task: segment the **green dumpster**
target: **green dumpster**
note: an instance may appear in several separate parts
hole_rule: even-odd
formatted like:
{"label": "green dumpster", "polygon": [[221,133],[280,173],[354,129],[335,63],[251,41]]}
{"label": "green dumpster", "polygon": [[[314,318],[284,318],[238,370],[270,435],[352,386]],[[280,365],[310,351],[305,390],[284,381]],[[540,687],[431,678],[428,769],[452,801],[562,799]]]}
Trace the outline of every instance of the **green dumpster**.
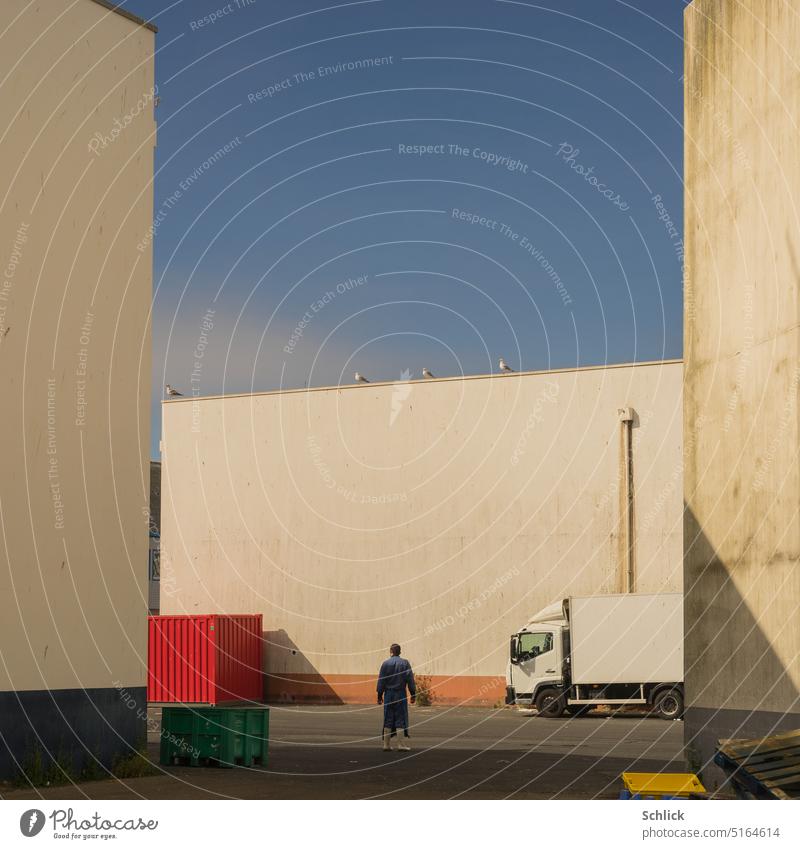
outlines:
{"label": "green dumpster", "polygon": [[177,706],[163,708],[160,750],[160,764],[165,765],[216,765],[224,767],[232,767],[236,765],[253,766],[266,766],[268,757],[269,721],[269,707],[207,707]]}

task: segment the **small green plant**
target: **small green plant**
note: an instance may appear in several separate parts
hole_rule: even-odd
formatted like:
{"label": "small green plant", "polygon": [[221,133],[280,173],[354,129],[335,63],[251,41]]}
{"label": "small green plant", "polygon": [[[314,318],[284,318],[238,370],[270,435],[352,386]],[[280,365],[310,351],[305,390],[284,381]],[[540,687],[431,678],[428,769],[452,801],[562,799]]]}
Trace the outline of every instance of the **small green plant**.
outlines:
{"label": "small green plant", "polygon": [[21,787],[30,785],[35,786],[44,786],[46,782],[46,770],[44,766],[41,751],[37,748],[33,753],[19,768],[18,773],[15,777],[13,784]]}
{"label": "small green plant", "polygon": [[432,677],[425,675],[415,675],[416,687],[416,704],[419,706],[428,706],[432,705],[435,699],[433,687]]}
{"label": "small green plant", "polygon": [[76,770],[70,758],[60,752],[53,760],[45,755],[41,749],[37,747],[21,766],[13,782],[14,786],[22,788],[55,786],[113,778],[126,779],[141,777],[157,774],[158,770],[148,758],[144,749],[116,759],[110,770],[91,755],[80,771]]}
{"label": "small green plant", "polygon": [[703,759],[696,747],[690,742],[685,749],[685,756],[689,770],[697,776],[699,780],[703,783],[702,771],[703,763]]}
{"label": "small green plant", "polygon": [[71,759],[60,752],[54,759],[44,755],[42,749],[37,747],[20,766],[13,783],[16,787],[38,787],[57,786],[73,782],[77,778]]}
{"label": "small green plant", "polygon": [[116,760],[112,768],[113,777],[120,779],[128,779],[148,776],[158,774],[159,770],[149,759],[145,751],[139,751],[127,756],[123,757]]}
{"label": "small green plant", "polygon": [[94,757],[90,755],[84,765],[80,772],[78,781],[93,781],[105,779],[110,777],[107,769],[102,766]]}

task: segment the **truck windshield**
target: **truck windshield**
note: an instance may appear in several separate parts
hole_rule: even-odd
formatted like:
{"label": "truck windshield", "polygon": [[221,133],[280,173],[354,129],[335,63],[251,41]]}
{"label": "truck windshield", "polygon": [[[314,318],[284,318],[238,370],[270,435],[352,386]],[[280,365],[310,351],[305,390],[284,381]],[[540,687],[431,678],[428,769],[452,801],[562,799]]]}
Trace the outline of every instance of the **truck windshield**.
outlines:
{"label": "truck windshield", "polygon": [[518,640],[518,656],[522,659],[530,658],[549,651],[553,648],[553,636],[551,632],[538,632],[534,633],[520,633]]}

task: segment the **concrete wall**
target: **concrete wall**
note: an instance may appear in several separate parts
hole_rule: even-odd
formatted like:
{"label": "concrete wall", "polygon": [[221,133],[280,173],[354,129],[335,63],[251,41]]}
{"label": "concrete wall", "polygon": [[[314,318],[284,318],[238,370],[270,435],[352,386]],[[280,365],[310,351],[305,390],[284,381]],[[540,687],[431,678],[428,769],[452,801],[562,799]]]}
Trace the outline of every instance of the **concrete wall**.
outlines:
{"label": "concrete wall", "polygon": [[0,776],[25,768],[38,748],[45,766],[50,757],[77,771],[92,752],[105,764],[137,743],[145,727],[129,699],[141,697],[145,680],[150,343],[151,251],[136,249],[152,221],[154,31],[91,0],[4,0],[1,7],[0,112],[4,117],[0,140],[0,418],[0,600]]}
{"label": "concrete wall", "polygon": [[685,151],[687,264],[685,310],[685,533],[687,736],[692,763],[713,787],[722,777],[709,762],[719,737],[747,737],[800,726],[798,687],[800,683],[798,609],[800,602],[800,469],[798,465],[798,428],[800,232],[798,217],[800,174],[797,145],[800,116],[800,2],[763,3],[759,0],[695,0],[685,14]]}
{"label": "concrete wall", "polygon": [[272,698],[374,701],[374,675],[391,641],[399,641],[418,672],[432,676],[438,700],[493,702],[503,697],[508,636],[536,610],[569,593],[615,592],[624,588],[626,540],[624,517],[623,434],[617,408],[634,407],[635,587],[644,593],[682,589],[681,420],[682,364],[672,363],[368,385],[164,402],[161,613],[263,612],[267,636],[268,693]]}

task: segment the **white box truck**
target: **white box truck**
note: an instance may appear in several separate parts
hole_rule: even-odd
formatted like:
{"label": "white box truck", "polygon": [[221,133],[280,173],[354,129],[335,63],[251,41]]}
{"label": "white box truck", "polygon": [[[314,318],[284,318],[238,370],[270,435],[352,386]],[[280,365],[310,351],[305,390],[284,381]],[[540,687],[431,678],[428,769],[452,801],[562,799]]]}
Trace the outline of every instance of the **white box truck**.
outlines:
{"label": "white box truck", "polygon": [[679,719],[683,713],[683,595],[676,593],[663,594],[626,594],[566,598],[540,611],[517,633],[511,637],[507,679],[507,704],[534,705],[541,716],[554,718],[565,714],[580,716],[600,705],[649,705],[664,719]]}

